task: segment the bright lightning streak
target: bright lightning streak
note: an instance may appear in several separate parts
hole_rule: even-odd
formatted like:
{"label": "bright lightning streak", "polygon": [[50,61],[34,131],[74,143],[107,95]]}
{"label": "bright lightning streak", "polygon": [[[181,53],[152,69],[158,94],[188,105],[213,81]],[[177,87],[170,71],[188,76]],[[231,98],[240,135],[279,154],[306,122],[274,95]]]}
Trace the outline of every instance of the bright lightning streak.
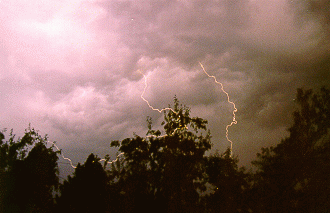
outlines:
{"label": "bright lightning streak", "polygon": [[233,105],[234,109],[232,115],[233,113],[233,118],[231,122],[231,123],[226,126],[226,138],[229,143],[230,141],[230,149],[231,153],[230,154],[232,155],[233,142],[229,139],[229,132],[228,128],[232,126],[233,124],[237,124],[235,112],[236,114],[237,110],[235,103],[231,101],[230,100],[229,94],[224,90],[223,85],[221,82],[218,82],[215,76],[212,76],[207,73],[204,67],[200,61],[199,63],[204,72],[209,78],[213,78],[215,82],[215,83],[219,84],[221,87],[222,92],[226,94],[227,98],[227,102]]}
{"label": "bright lightning streak", "polygon": [[[143,75],[145,83],[145,86],[143,91],[140,97],[141,97],[142,100],[146,102],[149,108],[160,113],[163,111],[170,110],[174,113],[177,114],[177,112],[176,112],[171,108],[164,108],[160,110],[161,109],[154,108],[154,107],[150,105],[149,101],[144,98],[143,96],[148,86],[147,82],[147,78],[146,75],[144,75],[139,69],[138,72],[139,72]],[[159,138],[162,138],[168,136],[166,133],[165,135],[157,136],[155,137]],[[176,128],[173,132],[173,134],[178,130],[182,128],[177,127],[179,128]],[[156,135],[151,135],[147,136],[147,138],[149,137],[153,137]],[[182,127],[185,129],[188,129],[188,127],[186,126]]]}
{"label": "bright lightning streak", "polygon": [[[154,107],[150,105],[149,101],[147,100],[143,97],[146,90],[148,86],[147,82],[147,78],[145,74],[144,74],[139,70],[138,70],[143,76],[144,78],[145,86],[141,95],[140,94],[141,99],[147,103],[148,107],[154,111],[156,111],[160,113],[167,110],[170,110],[176,114],[178,114],[171,108],[166,108],[160,109],[154,108]],[[121,155],[125,155],[124,154],[123,152],[116,156],[115,160],[113,160],[106,163],[111,164],[119,160],[119,158]],[[158,138],[164,137],[168,135],[162,135],[160,136],[155,136]],[[106,159],[102,159],[99,161],[106,161]],[[148,137],[152,137],[155,135],[149,135],[151,136],[146,136]],[[173,131],[176,132],[178,128]],[[187,128],[186,126],[185,128]]]}
{"label": "bright lightning streak", "polygon": [[[236,118],[236,114],[237,110],[235,103],[231,101],[230,100],[229,94],[224,90],[223,85],[221,82],[218,82],[215,76],[212,76],[207,73],[203,65],[199,62],[200,65],[204,72],[209,78],[213,78],[215,82],[215,83],[219,84],[221,87],[222,92],[226,94],[227,98],[227,102],[233,105],[234,109],[232,115],[233,113],[233,118],[231,122],[231,123],[226,126],[226,138],[229,143],[230,141],[230,151],[231,151],[230,155],[232,155],[233,143],[229,138],[229,126],[230,128],[233,124],[237,124]],[[170,110],[175,113],[177,113],[171,108],[164,108],[160,110],[161,109],[154,108],[154,107],[150,105],[149,101],[144,98],[143,96],[147,88],[147,77],[139,70],[140,73],[144,76],[145,86],[143,91],[140,97],[141,97],[142,100],[146,102],[149,108],[160,113],[165,110]],[[161,136],[157,136],[160,137],[164,137],[168,135],[163,135]],[[175,132],[177,129],[174,131]],[[186,126],[185,128],[187,128]],[[149,137],[151,137],[150,135]]]}
{"label": "bright lightning streak", "polygon": [[60,154],[63,159],[69,161],[71,167],[74,169],[77,167],[75,166],[74,166],[71,159],[64,156],[64,155],[61,150],[60,148],[59,150],[59,148],[55,143],[50,141],[46,141],[47,143],[51,143],[59,152],[60,150]]}
{"label": "bright lightning streak", "polygon": [[148,85],[147,84],[147,79],[146,75],[145,75],[139,70],[138,70],[144,77],[145,85],[144,89],[140,97],[141,97],[141,99],[145,101],[150,109],[155,110],[153,111],[158,111],[159,113],[163,112],[161,111],[170,110],[176,114],[178,114],[171,108],[164,108],[160,110],[161,109],[154,108],[154,107],[150,105],[149,101],[144,98],[143,96],[146,90]]}
{"label": "bright lightning streak", "polygon": [[[63,159],[67,161],[69,161],[70,166],[74,169],[78,168],[77,167],[73,165],[72,160],[69,158],[64,156],[64,155],[59,147],[53,142],[47,140],[46,142],[51,144],[58,150],[56,151],[60,151],[60,154]],[[117,161],[121,155],[125,154],[124,153],[120,153],[116,158],[116,159],[108,162],[106,163],[111,164]],[[99,162],[106,161],[106,159],[100,159]]]}
{"label": "bright lightning streak", "polygon": [[[106,162],[109,164],[111,164],[119,160],[119,157],[122,155],[124,155],[124,152],[123,152],[118,155],[117,156],[114,160]],[[99,162],[106,161],[106,159],[100,159]]]}

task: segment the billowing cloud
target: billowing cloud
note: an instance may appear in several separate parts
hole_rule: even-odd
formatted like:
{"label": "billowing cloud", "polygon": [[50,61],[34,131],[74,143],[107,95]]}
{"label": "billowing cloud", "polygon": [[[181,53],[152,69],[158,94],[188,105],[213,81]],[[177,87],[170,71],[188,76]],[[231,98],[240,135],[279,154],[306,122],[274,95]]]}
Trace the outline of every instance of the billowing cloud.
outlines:
{"label": "billowing cloud", "polygon": [[303,1],[205,0],[170,0],[165,1],[101,0],[17,1],[1,0],[0,5],[0,39],[0,69],[1,127],[13,128],[20,133],[30,123],[42,133],[47,133],[76,162],[84,160],[90,152],[103,156],[109,152],[113,158],[116,150],[109,149],[109,141],[132,136],[133,131],[143,136],[146,132],[146,116],[151,115],[157,128],[163,115],[152,111],[140,97],[145,87],[144,74],[148,80],[144,96],[155,108],[167,107],[176,95],[182,103],[191,107],[193,116],[199,116],[208,119],[215,149],[223,150],[229,145],[225,138],[225,126],[231,122],[233,106],[227,102],[227,98],[219,85],[205,75],[198,62],[202,62],[208,73],[216,76],[237,106],[236,119],[239,123],[230,128],[230,137],[234,142],[234,153],[238,155],[243,164],[247,164],[261,147],[276,143],[286,135],[286,130],[292,122],[290,117],[293,109],[296,87],[318,88],[322,85],[329,85],[330,54],[329,49],[329,3],[325,1]]}

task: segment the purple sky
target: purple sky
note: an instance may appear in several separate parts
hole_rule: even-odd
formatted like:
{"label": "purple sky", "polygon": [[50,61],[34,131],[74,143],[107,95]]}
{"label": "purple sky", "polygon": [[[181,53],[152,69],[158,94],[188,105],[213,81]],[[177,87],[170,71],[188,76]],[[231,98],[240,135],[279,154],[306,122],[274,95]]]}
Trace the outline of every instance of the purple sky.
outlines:
{"label": "purple sky", "polygon": [[[109,148],[110,140],[119,140],[132,136],[134,132],[143,137],[146,133],[146,116],[152,116],[156,128],[164,116],[151,110],[140,97],[145,85],[143,76],[138,71],[144,72],[148,79],[148,87],[144,96],[155,108],[167,107],[176,95],[182,103],[190,107],[193,115],[208,119],[213,140],[212,153],[217,149],[224,151],[229,145],[225,137],[225,128],[232,120],[232,105],[227,103],[226,97],[219,86],[204,74],[199,65],[200,61],[210,75],[215,75],[237,106],[236,119],[239,123],[229,128],[229,136],[233,143],[233,153],[239,157],[242,165],[247,165],[262,147],[274,145],[287,135],[286,130],[292,122],[291,116],[297,87],[316,88],[330,83],[330,38],[330,3],[326,0],[294,0],[290,1],[248,0],[109,0],[0,0],[0,128],[11,128],[20,136],[29,123],[43,135],[47,133],[51,141],[56,141],[66,157],[70,157],[74,163],[83,162],[91,152],[101,157],[108,153],[114,158],[117,151]],[[63,164],[65,171],[71,169]]]}

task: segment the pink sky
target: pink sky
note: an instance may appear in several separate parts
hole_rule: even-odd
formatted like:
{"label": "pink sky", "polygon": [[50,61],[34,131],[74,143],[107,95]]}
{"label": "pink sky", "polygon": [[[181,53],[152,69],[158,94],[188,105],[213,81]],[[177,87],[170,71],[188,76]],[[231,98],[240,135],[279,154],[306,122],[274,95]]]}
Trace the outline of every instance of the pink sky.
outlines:
{"label": "pink sky", "polygon": [[228,104],[221,88],[204,74],[199,65],[200,61],[209,73],[216,76],[237,106],[238,110],[236,117],[238,124],[230,128],[229,135],[233,143],[233,151],[245,166],[262,147],[275,144],[286,135],[286,128],[290,126],[296,88],[300,87],[317,89],[322,85],[329,85],[329,16],[325,9],[329,2],[321,1],[316,6],[309,1],[223,0],[161,1],[147,0],[143,1],[123,0],[66,0],[54,1],[0,0],[0,99],[0,128],[12,128],[20,136],[29,123],[43,134],[49,134],[50,140],[55,140],[66,156],[72,158],[74,163],[83,162],[91,152],[102,157],[109,152],[114,159],[116,151],[109,148],[110,140],[119,140],[132,136],[133,131],[142,136],[146,133],[146,116],[152,116],[156,126],[160,125],[162,115],[152,111],[140,97],[144,88],[144,80],[138,69],[146,74],[149,81],[145,96],[155,108],[168,107],[176,94],[181,102],[192,108],[192,115],[208,119],[214,145],[212,151],[218,149],[222,151],[229,145],[225,138],[225,127],[232,119],[232,105]]}

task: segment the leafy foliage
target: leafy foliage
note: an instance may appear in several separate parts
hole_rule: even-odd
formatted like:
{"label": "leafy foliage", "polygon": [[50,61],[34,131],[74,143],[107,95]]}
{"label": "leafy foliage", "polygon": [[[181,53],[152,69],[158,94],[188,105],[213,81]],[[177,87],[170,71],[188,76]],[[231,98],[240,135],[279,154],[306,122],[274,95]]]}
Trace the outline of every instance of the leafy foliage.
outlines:
{"label": "leafy foliage", "polygon": [[78,164],[73,175],[73,177],[69,176],[60,187],[60,192],[61,196],[57,198],[58,207],[58,212],[105,212],[106,208],[107,188],[107,175],[99,161],[99,158],[90,153],[86,161],[83,165]]}
{"label": "leafy foliage", "polygon": [[210,183],[213,188],[214,189],[212,193],[204,198],[205,212],[238,212],[247,211],[249,208],[246,201],[245,192],[250,186],[248,181],[249,173],[246,173],[244,168],[238,168],[238,159],[231,157],[231,150],[227,149],[221,156],[218,152],[208,157],[205,157],[205,165],[206,179],[208,183]]}
{"label": "leafy foliage", "polygon": [[[193,118],[190,117],[190,109],[179,104],[179,102],[175,97],[173,109],[164,113],[164,121],[163,123],[165,134],[161,136],[161,130],[152,130],[152,122],[150,118],[147,119],[149,129],[146,137],[144,138],[136,135],[132,138],[127,138],[120,142],[112,142],[110,146],[119,146],[119,151],[124,153],[124,170],[121,171],[122,175],[118,177],[118,184],[125,185],[123,193],[132,197],[126,199],[135,200],[131,203],[133,211],[138,211],[140,204],[151,201],[158,206],[150,206],[150,211],[154,208],[160,208],[167,212],[172,212],[187,211],[197,206],[199,197],[197,191],[199,189],[203,190],[204,186],[202,183],[203,176],[202,163],[205,152],[211,148],[210,134],[206,127],[207,121],[197,117]],[[205,129],[206,135],[198,132]],[[112,173],[118,172],[114,166]]]}
{"label": "leafy foliage", "polygon": [[58,169],[57,165],[58,155],[57,157],[58,152],[53,151],[53,147],[47,148],[46,146],[47,136],[42,137],[33,129],[29,127],[26,131],[22,139],[15,140],[15,136],[11,130],[9,141],[4,142],[4,134],[1,132],[0,153],[0,204],[1,212],[52,212],[54,203],[53,196],[53,191],[57,189],[58,185]]}
{"label": "leafy foliage", "polygon": [[[307,90],[297,89],[297,100],[298,108],[293,114],[294,120],[294,124],[289,128],[290,136],[282,140],[277,146],[268,148],[263,148],[261,153],[257,154],[258,160],[253,162],[259,169],[255,177],[255,181],[254,192],[256,196],[255,206],[259,212],[299,212],[303,211],[314,212],[323,212],[323,209],[330,208],[329,201],[325,202],[324,198],[330,196],[329,183],[330,176],[323,171],[329,170],[329,136],[328,132],[330,127],[329,116],[330,118],[330,91],[322,87],[319,93],[315,93],[311,90]],[[322,196],[318,196],[321,192]]]}

